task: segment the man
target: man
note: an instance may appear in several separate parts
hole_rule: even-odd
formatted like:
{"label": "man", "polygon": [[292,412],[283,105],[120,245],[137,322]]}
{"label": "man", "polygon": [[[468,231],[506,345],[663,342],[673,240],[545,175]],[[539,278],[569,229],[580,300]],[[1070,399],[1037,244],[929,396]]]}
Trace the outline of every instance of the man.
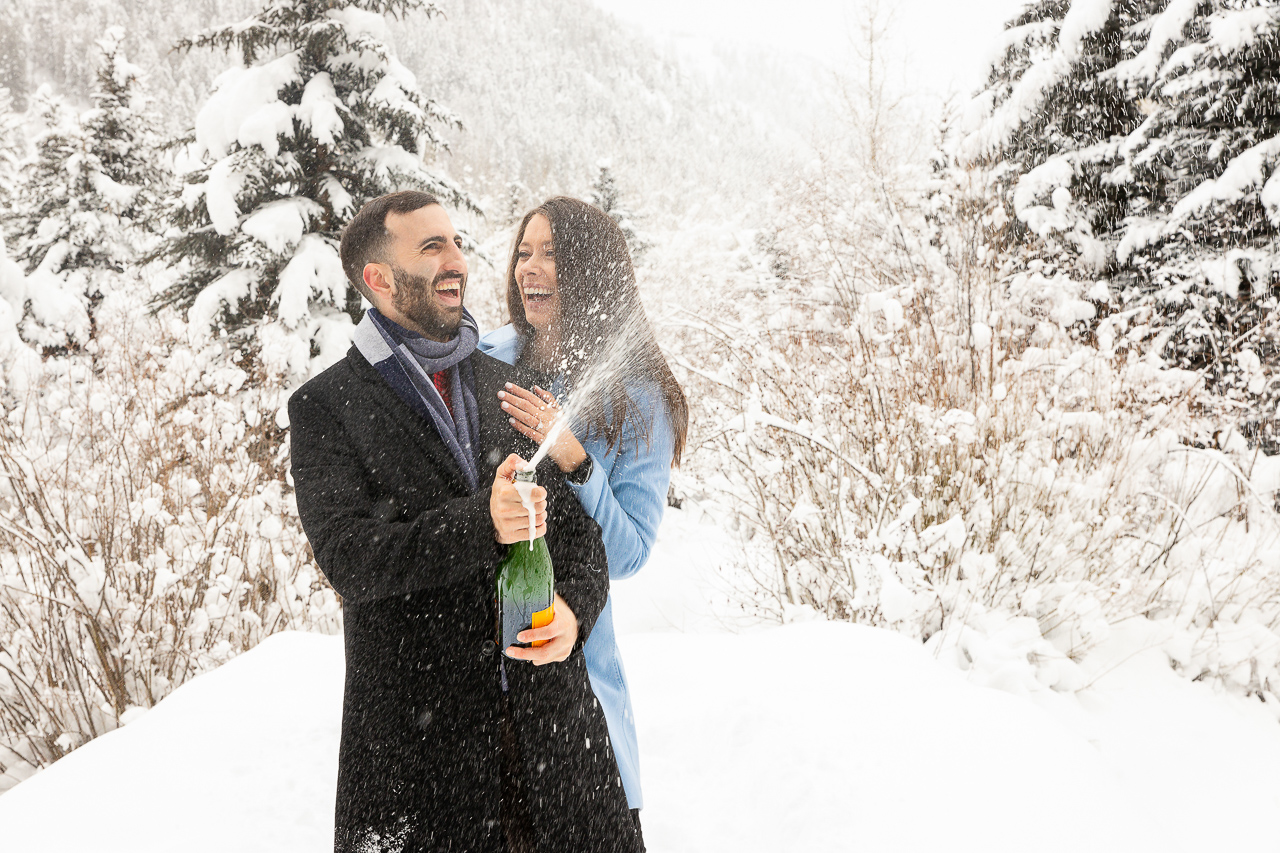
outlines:
{"label": "man", "polygon": [[551,464],[538,471],[536,534],[546,534],[556,573],[555,619],[550,625],[520,634],[521,641],[549,640],[540,648],[495,649],[495,569],[508,544],[529,539],[529,516],[510,480],[534,447],[511,430],[495,396],[505,381],[529,382],[512,368],[476,351],[477,325],[462,307],[468,272],[459,237],[442,207],[428,194],[402,191],[366,204],[344,231],[340,256],[349,279],[371,304],[346,358],[302,386],[290,400],[292,468],[300,517],[320,567],[344,601],[346,676],[336,809],[335,850],[370,851],[632,851],[638,843],[606,737],[605,722],[589,686],[581,649],[607,594],[606,560],[596,524],[586,517]]}

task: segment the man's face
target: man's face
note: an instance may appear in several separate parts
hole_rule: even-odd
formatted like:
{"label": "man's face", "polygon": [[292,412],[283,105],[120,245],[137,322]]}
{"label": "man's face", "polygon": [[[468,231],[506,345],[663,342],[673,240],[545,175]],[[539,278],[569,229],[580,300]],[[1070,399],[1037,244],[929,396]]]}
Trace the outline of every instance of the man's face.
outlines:
{"label": "man's face", "polygon": [[392,308],[409,322],[404,325],[434,340],[447,341],[456,335],[461,320],[468,267],[460,246],[462,242],[444,209],[438,205],[430,205],[405,214],[389,214],[384,223],[391,236],[388,258],[393,278]]}

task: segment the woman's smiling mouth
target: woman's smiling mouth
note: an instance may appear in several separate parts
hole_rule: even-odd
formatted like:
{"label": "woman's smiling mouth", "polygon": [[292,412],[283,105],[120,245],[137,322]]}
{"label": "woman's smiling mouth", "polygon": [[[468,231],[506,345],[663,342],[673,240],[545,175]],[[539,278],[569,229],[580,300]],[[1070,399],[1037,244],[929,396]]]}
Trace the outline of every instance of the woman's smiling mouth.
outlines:
{"label": "woman's smiling mouth", "polygon": [[549,300],[555,293],[553,288],[542,285],[524,285],[523,291],[526,302],[533,304],[537,304]]}

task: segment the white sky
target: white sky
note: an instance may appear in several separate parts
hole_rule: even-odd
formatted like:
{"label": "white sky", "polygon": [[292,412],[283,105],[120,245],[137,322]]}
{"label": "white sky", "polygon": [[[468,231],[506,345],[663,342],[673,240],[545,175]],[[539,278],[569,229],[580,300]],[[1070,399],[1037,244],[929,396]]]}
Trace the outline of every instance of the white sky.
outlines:
{"label": "white sky", "polygon": [[[784,53],[798,53],[838,66],[849,53],[852,18],[863,4],[858,0],[787,0],[785,5],[774,0],[594,0],[599,6],[656,34],[750,45]],[[895,8],[896,27],[891,40],[897,44],[915,86],[941,96],[953,91],[969,94],[983,82],[986,63],[1004,22],[1020,10],[1027,0],[879,0],[882,9]]]}

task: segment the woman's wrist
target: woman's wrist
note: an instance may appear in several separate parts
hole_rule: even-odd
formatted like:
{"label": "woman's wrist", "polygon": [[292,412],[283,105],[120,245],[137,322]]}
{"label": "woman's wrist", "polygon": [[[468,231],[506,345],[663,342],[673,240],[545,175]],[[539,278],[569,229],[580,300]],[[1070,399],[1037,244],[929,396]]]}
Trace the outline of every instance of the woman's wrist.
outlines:
{"label": "woman's wrist", "polygon": [[588,458],[584,448],[579,444],[575,442],[576,446],[569,448],[563,453],[558,455],[556,459],[557,465],[563,473],[568,474],[578,469]]}
{"label": "woman's wrist", "polygon": [[593,460],[588,454],[582,463],[572,470],[564,472],[566,481],[573,485],[581,487],[586,485],[592,475],[593,469]]}

